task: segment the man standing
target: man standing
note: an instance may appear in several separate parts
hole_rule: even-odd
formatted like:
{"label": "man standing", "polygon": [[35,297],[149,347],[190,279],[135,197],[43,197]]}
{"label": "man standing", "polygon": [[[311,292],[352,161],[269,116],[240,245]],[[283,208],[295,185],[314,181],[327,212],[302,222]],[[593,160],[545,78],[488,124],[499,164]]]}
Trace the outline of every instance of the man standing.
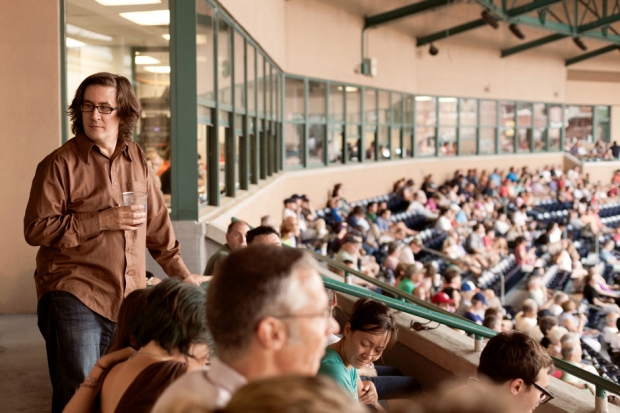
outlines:
{"label": "man standing", "polygon": [[[207,277],[191,274],[180,257],[179,244],[175,237],[163,198],[148,167],[145,154],[131,139],[133,130],[140,113],[140,105],[127,78],[107,73],[99,73],[90,76],[81,83],[69,108],[74,138],[46,157],[37,167],[24,220],[25,240],[31,245],[40,247],[37,255],[35,277],[38,299],[38,326],[45,340],[53,392],[52,412],[61,412],[64,407],[100,356],[104,354],[115,331],[119,309],[124,297],[134,290],[146,287],[146,248],[167,274],[197,284]],[[146,205],[123,205],[124,192],[142,192],[147,194]]]}
{"label": "man standing", "polygon": [[285,375],[316,376],[329,337],[338,332],[338,325],[331,315],[331,303],[328,298],[315,261],[309,254],[299,249],[262,245],[252,245],[232,253],[219,265],[208,289],[206,311],[208,325],[214,341],[217,358],[211,361],[210,370],[197,370],[184,375],[165,390],[153,408],[153,413],[171,412],[182,400],[192,399],[198,401],[207,409],[221,408],[226,405],[234,392],[248,382],[264,378]]}
{"label": "man standing", "polygon": [[226,244],[210,257],[207,263],[204,271],[204,275],[212,275],[220,262],[224,258],[231,252],[247,246],[246,239],[246,235],[250,228],[246,222],[237,220],[228,225],[226,236]]}

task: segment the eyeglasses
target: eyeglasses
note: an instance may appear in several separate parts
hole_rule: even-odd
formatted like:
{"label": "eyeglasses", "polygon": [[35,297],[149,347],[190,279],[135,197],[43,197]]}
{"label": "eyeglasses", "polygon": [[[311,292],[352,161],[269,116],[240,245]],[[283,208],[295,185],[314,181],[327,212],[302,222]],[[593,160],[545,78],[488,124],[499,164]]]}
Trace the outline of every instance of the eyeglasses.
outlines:
{"label": "eyeglasses", "polygon": [[281,319],[288,318],[319,318],[330,319],[332,316],[332,312],[331,308],[328,308],[319,313],[303,314],[287,314],[272,316],[275,318]]}
{"label": "eyeglasses", "polygon": [[89,103],[85,103],[80,106],[82,112],[93,112],[96,108],[100,114],[111,114],[114,110],[118,109],[113,107],[105,106],[97,106]]}
{"label": "eyeglasses", "polygon": [[554,399],[554,396],[547,390],[535,383],[532,383],[533,386],[541,392],[540,400],[540,404],[544,404]]}

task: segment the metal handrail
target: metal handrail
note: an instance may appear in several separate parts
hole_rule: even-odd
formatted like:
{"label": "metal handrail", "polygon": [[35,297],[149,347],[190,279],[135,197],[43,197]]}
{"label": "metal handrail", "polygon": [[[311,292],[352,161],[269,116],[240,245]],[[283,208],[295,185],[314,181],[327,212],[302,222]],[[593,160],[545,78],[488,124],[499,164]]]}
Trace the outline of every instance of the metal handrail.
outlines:
{"label": "metal handrail", "polygon": [[[345,276],[349,273],[382,289],[398,297],[398,300],[371,291],[363,288],[340,282],[324,276],[322,277],[326,288],[360,298],[367,298],[384,303],[391,308],[412,315],[424,318],[465,332],[474,335],[475,350],[479,350],[482,338],[492,338],[497,332],[466,319],[395,288],[374,278],[355,270],[337,261],[331,259],[311,250],[305,249],[318,260],[345,271]],[[565,361],[552,356],[555,367],[562,371],[593,384],[596,386],[596,397],[602,399],[602,404],[596,406],[606,410],[606,391],[620,395],[620,386],[608,380],[584,370]],[[231,220],[237,220],[234,216]]]}
{"label": "metal handrail", "polygon": [[[476,342],[483,338],[493,338],[498,332],[474,323],[463,321],[451,313],[445,314],[438,312],[437,308],[431,309],[423,308],[398,300],[387,297],[356,286],[349,285],[332,279],[327,277],[323,277],[325,287],[342,293],[360,298],[369,298],[384,303],[389,307],[396,310],[442,324],[452,328],[459,329],[476,336]],[[558,358],[552,357],[555,367],[564,372],[568,373],[593,384],[596,386],[596,397],[605,397],[607,391],[620,395],[620,386],[608,380],[580,368]]]}

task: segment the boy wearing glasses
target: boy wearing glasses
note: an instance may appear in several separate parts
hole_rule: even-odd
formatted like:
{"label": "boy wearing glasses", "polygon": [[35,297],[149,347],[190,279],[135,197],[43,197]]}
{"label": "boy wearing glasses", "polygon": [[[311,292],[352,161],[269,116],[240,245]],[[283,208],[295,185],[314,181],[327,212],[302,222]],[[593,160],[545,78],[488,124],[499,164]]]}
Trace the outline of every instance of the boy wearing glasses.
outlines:
{"label": "boy wearing glasses", "polygon": [[546,388],[549,384],[554,367],[552,359],[543,347],[526,334],[514,331],[498,334],[489,340],[480,357],[479,365],[477,370],[478,378],[470,378],[467,385],[457,389],[448,395],[449,400],[457,399],[473,392],[485,395],[496,395],[504,399],[506,403],[513,407],[515,413],[529,413],[533,411],[541,404],[548,403],[554,396]]}

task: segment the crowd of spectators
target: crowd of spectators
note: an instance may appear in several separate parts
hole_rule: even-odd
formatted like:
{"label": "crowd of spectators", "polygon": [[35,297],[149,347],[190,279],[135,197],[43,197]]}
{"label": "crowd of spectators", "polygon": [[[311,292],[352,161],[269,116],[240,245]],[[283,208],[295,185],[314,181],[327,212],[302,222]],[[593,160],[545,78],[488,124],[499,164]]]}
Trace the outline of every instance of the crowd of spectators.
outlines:
{"label": "crowd of spectators", "polygon": [[620,145],[618,145],[616,141],[610,144],[600,140],[590,147],[579,140],[575,140],[573,144],[567,143],[566,151],[582,160],[616,160],[620,158]]}
{"label": "crowd of spectators", "polygon": [[[451,180],[438,184],[430,174],[418,185],[410,178],[396,181],[389,196],[352,204],[346,200],[343,184],[337,184],[330,192],[326,208],[318,211],[312,210],[305,196],[292,195],[291,199],[304,198],[304,208],[313,214],[302,213],[301,202],[285,211],[285,221],[302,222],[307,232],[297,239],[296,246],[306,246],[333,258],[345,265],[331,268],[335,273],[346,275],[346,282],[388,294],[373,283],[370,277],[477,323],[502,332],[517,330],[530,336],[543,345],[550,354],[581,365],[575,361],[582,354],[575,342],[613,357],[620,356],[620,338],[616,338],[620,293],[614,279],[620,263],[616,250],[620,243],[619,231],[604,224],[599,214],[601,207],[619,202],[620,173],[616,172],[609,183],[592,182],[577,166],[565,172],[560,165],[550,165],[535,171],[526,166],[500,171],[456,170]],[[518,267],[524,298],[505,307],[501,302],[498,289],[487,285],[488,274],[512,258]],[[557,205],[560,212],[552,220],[539,205]],[[548,290],[549,273],[555,271],[564,282]],[[425,244],[424,235],[430,231],[441,242],[430,248]],[[582,386],[566,374],[562,379],[578,387]],[[358,271],[366,276],[350,274],[348,269]],[[311,231],[318,226],[322,231]]]}

